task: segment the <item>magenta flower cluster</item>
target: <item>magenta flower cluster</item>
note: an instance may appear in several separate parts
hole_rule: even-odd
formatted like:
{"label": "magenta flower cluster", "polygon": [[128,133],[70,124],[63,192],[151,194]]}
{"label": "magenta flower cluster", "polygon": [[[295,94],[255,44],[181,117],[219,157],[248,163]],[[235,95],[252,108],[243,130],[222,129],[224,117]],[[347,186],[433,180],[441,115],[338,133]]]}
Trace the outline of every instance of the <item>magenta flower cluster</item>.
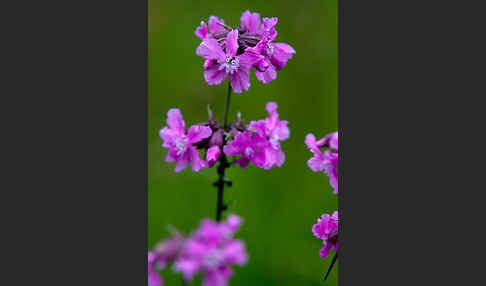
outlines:
{"label": "magenta flower cluster", "polygon": [[[169,149],[166,159],[167,162],[176,162],[175,172],[180,172],[191,164],[193,171],[197,172],[203,168],[214,166],[222,152],[227,156],[236,156],[233,162],[243,168],[247,167],[250,162],[261,168],[270,169],[276,166],[280,167],[285,162],[285,156],[281,148],[280,142],[289,138],[290,131],[285,120],[280,121],[277,109],[277,103],[270,102],[265,106],[269,116],[262,120],[252,121],[246,126],[239,116],[236,122],[224,128],[217,123],[211,111],[208,122],[194,125],[185,132],[185,123],[179,109],[170,109],[167,114],[167,126],[160,130],[160,136],[163,141],[163,147]],[[201,159],[198,149],[206,151],[206,160]]]}
{"label": "magenta flower cluster", "polygon": [[282,69],[296,51],[288,44],[274,42],[277,35],[276,26],[279,18],[261,18],[259,13],[252,13],[247,10],[242,15],[240,19],[240,25],[235,29],[224,24],[224,20],[214,16],[209,17],[208,26],[203,20],[195,33],[202,41],[196,50],[196,54],[204,59],[204,78],[209,85],[220,85],[228,76],[232,89],[237,93],[241,93],[243,89],[248,91],[250,84],[250,70],[255,67],[254,74],[262,83],[266,84],[276,79],[277,71]]}
{"label": "magenta flower cluster", "polygon": [[318,219],[316,224],[312,228],[312,232],[317,238],[321,239],[324,245],[321,249],[319,255],[323,258],[327,258],[329,251],[333,249],[338,250],[338,211],[335,211],[332,216],[328,214],[324,214]]}
{"label": "magenta flower cluster", "polygon": [[232,275],[231,265],[237,265],[241,266],[246,264],[248,259],[244,243],[239,240],[233,239],[233,235],[238,231],[241,225],[242,221],[240,217],[230,213],[226,221],[218,223],[208,219],[204,219],[201,223],[200,227],[192,235],[185,237],[176,231],[173,232],[171,237],[160,242],[148,253],[148,286],[163,286],[163,281],[159,271],[165,268],[169,263],[173,263],[173,270],[178,273],[182,274],[183,278],[186,282],[190,282],[197,273],[202,273],[204,277],[203,282],[203,286],[225,286]]}
{"label": "magenta flower cluster", "polygon": [[203,286],[225,286],[232,274],[231,265],[237,265],[241,266],[246,264],[248,259],[243,241],[233,239],[233,234],[239,230],[241,223],[241,218],[231,213],[225,222],[218,223],[208,219],[203,220],[198,230],[188,238],[181,253],[177,258],[174,265],[175,272],[181,272],[186,282],[190,282],[197,273],[202,273],[204,277],[203,282]]}

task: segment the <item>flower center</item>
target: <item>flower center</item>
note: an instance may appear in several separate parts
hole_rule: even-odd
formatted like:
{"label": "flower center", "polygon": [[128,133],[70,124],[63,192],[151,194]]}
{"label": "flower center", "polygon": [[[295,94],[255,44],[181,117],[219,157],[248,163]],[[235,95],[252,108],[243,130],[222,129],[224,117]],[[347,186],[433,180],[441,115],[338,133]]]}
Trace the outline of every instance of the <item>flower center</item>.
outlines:
{"label": "flower center", "polygon": [[248,147],[247,146],[244,152],[245,156],[249,158],[252,158],[254,155],[254,150],[252,148]]}
{"label": "flower center", "polygon": [[232,57],[228,57],[224,60],[226,61],[220,66],[220,70],[224,68],[227,70],[225,71],[231,74],[235,72],[239,67],[239,61],[237,57],[230,58]]}
{"label": "flower center", "polygon": [[269,140],[271,144],[274,149],[278,149],[279,143],[279,137],[277,133],[274,133],[269,139]]}
{"label": "flower center", "polygon": [[218,267],[221,265],[222,259],[223,258],[220,252],[219,251],[214,249],[214,250],[209,251],[207,255],[204,258],[204,259],[203,263],[205,267],[209,269],[213,269]]}
{"label": "flower center", "polygon": [[175,142],[175,146],[177,150],[177,155],[179,156],[183,154],[187,149],[187,143],[185,138],[176,138]]}
{"label": "flower center", "polygon": [[273,45],[269,42],[267,43],[267,47],[266,51],[268,55],[272,55],[274,51],[274,49]]}

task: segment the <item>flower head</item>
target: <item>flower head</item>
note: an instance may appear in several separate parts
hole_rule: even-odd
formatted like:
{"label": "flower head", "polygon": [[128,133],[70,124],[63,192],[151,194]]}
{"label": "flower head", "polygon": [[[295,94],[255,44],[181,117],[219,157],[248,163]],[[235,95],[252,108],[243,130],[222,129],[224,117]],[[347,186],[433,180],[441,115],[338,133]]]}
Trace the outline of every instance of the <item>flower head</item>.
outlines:
{"label": "flower head", "polygon": [[204,286],[221,286],[226,285],[232,274],[231,265],[235,264],[240,266],[246,264],[248,259],[243,241],[232,239],[234,234],[239,228],[241,224],[241,219],[234,214],[230,214],[225,222],[218,223],[208,219],[203,220],[198,230],[190,237],[189,237],[181,254],[177,259],[174,267],[175,271],[181,273],[186,281],[191,281],[198,272],[202,272],[204,276],[203,283]]}
{"label": "flower head", "polygon": [[215,38],[205,38],[196,51],[196,54],[206,59],[204,76],[206,81],[210,85],[218,85],[229,76],[230,83],[233,89],[236,93],[241,93],[243,89],[248,90],[250,85],[249,74],[251,67],[257,62],[261,60],[261,56],[257,55],[257,54],[246,52],[237,56],[238,46],[238,30],[233,30],[228,33],[224,43],[224,52],[222,47]]}
{"label": "flower head", "polygon": [[250,85],[249,78],[250,68],[256,67],[255,74],[260,81],[267,84],[276,78],[276,70],[282,69],[295,51],[290,45],[283,43],[273,43],[277,34],[275,27],[278,21],[277,17],[269,18],[263,18],[263,24],[259,13],[253,13],[248,10],[242,14],[238,28],[234,29],[224,24],[223,20],[212,15],[208,21],[209,29],[203,20],[194,33],[202,40],[195,53],[204,58],[204,78],[209,85],[218,85],[229,76],[230,83],[235,93],[241,93],[243,89],[248,90]]}
{"label": "flower head", "polygon": [[338,211],[335,211],[332,216],[328,214],[324,214],[318,219],[316,224],[312,226],[312,231],[315,236],[323,241],[324,246],[319,253],[322,258],[326,258],[328,255],[330,250],[335,249],[337,252],[338,248]]}
{"label": "flower head", "polygon": [[[337,194],[338,192],[338,132],[334,132],[317,141],[313,134],[308,134],[306,137],[305,142],[310,151],[315,155],[308,160],[308,164],[309,168],[315,172],[325,172],[329,177],[331,186],[334,188],[334,193]],[[321,152],[320,148],[330,148],[330,150],[326,150],[323,152]]]}
{"label": "flower head", "polygon": [[228,145],[224,146],[223,151],[227,156],[231,156],[242,155],[234,161],[234,164],[239,164],[240,167],[243,168],[247,167],[250,161],[251,162],[262,169],[265,166],[266,160],[265,148],[268,146],[268,142],[265,138],[258,135],[249,131],[245,131],[236,135],[234,139],[228,142]]}
{"label": "flower head", "polygon": [[274,41],[277,35],[277,31],[275,30],[275,26],[278,22],[278,18],[275,17],[271,18],[264,18],[262,28],[260,29],[261,39],[256,46],[247,48],[246,51],[255,53],[264,56],[263,60],[256,65],[266,67],[265,69],[257,68],[255,71],[255,76],[263,83],[268,83],[276,79],[277,71],[282,69],[286,64],[289,59],[291,59],[293,54],[295,54],[295,50],[289,45],[285,43],[275,43]]}
{"label": "flower head", "polygon": [[269,144],[265,148],[266,158],[265,169],[269,169],[275,166],[281,166],[284,162],[285,156],[281,149],[280,142],[288,139],[290,134],[289,128],[287,127],[288,123],[286,120],[280,121],[277,109],[278,105],[274,102],[270,102],[266,104],[266,109],[270,116],[262,120],[250,122],[250,129],[255,130],[259,136],[267,139]]}
{"label": "flower head", "polygon": [[207,162],[206,162],[200,158],[198,151],[194,145],[208,137],[211,136],[212,132],[211,128],[203,125],[194,125],[189,128],[187,132],[185,130],[185,123],[179,109],[170,109],[167,114],[167,125],[170,127],[165,127],[161,129],[159,134],[163,141],[164,141],[162,146],[169,149],[166,159],[167,162],[176,162],[175,172],[179,172],[186,168],[191,163],[193,171],[197,172],[203,168],[207,167]]}

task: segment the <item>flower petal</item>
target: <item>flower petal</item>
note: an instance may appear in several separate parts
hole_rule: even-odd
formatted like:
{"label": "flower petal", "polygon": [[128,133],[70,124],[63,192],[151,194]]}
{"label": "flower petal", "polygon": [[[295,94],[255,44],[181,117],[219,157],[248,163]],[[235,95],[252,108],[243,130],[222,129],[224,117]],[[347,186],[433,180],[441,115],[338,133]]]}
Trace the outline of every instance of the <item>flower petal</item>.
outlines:
{"label": "flower petal", "polygon": [[179,172],[183,170],[188,166],[191,161],[191,155],[189,151],[186,151],[180,156],[176,159],[176,163],[175,172]]}
{"label": "flower petal", "polygon": [[330,250],[331,248],[330,244],[325,246],[320,249],[319,255],[322,257],[320,258],[327,258]]}
{"label": "flower petal", "polygon": [[309,149],[309,150],[315,154],[320,153],[320,151],[317,145],[315,136],[311,133],[307,134],[305,139],[305,143]]}
{"label": "flower petal", "polygon": [[148,286],[163,286],[163,282],[162,278],[159,273],[158,273],[154,270],[148,272]]}
{"label": "flower petal", "polygon": [[274,65],[277,70],[281,70],[286,64],[287,61],[292,58],[292,54],[296,52],[295,51],[290,45],[283,43],[273,43],[273,53],[270,59],[271,63]]}
{"label": "flower petal", "polygon": [[203,282],[203,286],[227,286],[228,284],[228,277],[221,272],[222,271],[215,270],[207,271],[204,276]]}
{"label": "flower petal", "polygon": [[206,153],[206,159],[208,162],[208,166],[211,168],[217,161],[220,155],[221,151],[222,150],[218,147],[220,146],[213,146],[209,148]]}
{"label": "flower petal", "polygon": [[235,57],[238,49],[238,30],[231,30],[233,31],[229,32],[226,38],[225,42],[226,56],[229,57]]}
{"label": "flower petal", "polygon": [[224,61],[225,59],[225,54],[222,49],[218,41],[212,38],[205,38],[200,44],[196,50],[196,54],[206,59],[207,60],[213,60]]}
{"label": "flower petal", "polygon": [[224,28],[220,25],[217,23],[219,22],[224,24],[224,20],[219,18],[215,16],[210,16],[209,19],[208,23],[209,27],[209,31],[210,33],[214,33]]}
{"label": "flower petal", "polygon": [[211,128],[207,126],[201,125],[194,125],[189,128],[188,133],[188,140],[190,144],[194,144],[199,142],[211,136],[212,132]]}
{"label": "flower petal", "polygon": [[197,172],[204,168],[205,168],[208,166],[206,161],[205,161],[200,158],[198,150],[193,146],[191,146],[190,148],[189,146],[189,151],[185,153],[189,153],[190,152],[192,166],[192,170],[195,172]]}
{"label": "flower petal", "polygon": [[247,30],[245,31],[248,33],[258,33],[260,30],[261,22],[259,13],[252,13],[248,10],[246,10],[242,15],[240,18],[240,22],[245,26]]}
{"label": "flower petal", "polygon": [[213,66],[206,70],[205,69],[204,76],[205,80],[208,84],[209,85],[217,85],[219,84],[226,79],[227,75],[226,69],[221,69],[220,70],[218,66]]}
{"label": "flower petal", "polygon": [[225,263],[237,264],[238,265],[243,265],[247,263],[248,259],[244,244],[244,243],[238,240],[234,240],[227,244],[225,248],[223,250],[223,259]]}
{"label": "flower petal", "polygon": [[237,71],[229,75],[230,82],[233,89],[235,93],[241,93],[243,89],[248,90],[250,86],[249,74],[249,70],[244,69],[240,67]]}
{"label": "flower petal", "polygon": [[326,160],[320,156],[317,156],[310,158],[307,163],[309,168],[313,171],[316,172],[320,172],[324,170],[324,166],[326,162]]}
{"label": "flower petal", "polygon": [[264,168],[266,161],[266,156],[264,151],[255,151],[254,155],[251,160],[257,167]]}
{"label": "flower petal", "polygon": [[266,37],[267,39],[265,40],[269,41],[273,41],[276,37],[277,35],[277,31],[275,29],[275,27],[278,21],[278,19],[277,17],[274,17],[270,18],[263,18],[263,33]]}
{"label": "flower petal", "polygon": [[196,27],[195,35],[201,39],[202,41],[207,35],[207,27],[205,22],[203,21],[201,21],[200,25],[197,29]]}
{"label": "flower petal", "polygon": [[239,68],[238,70],[244,69],[248,71],[248,73],[251,68],[253,66],[263,59],[264,59],[264,57],[260,55],[256,54],[252,52],[246,52],[238,56],[239,64]]}
{"label": "flower petal", "polygon": [[167,116],[167,125],[172,129],[177,132],[181,134],[184,134],[185,130],[185,123],[182,117],[181,113],[179,109],[173,108],[168,111]]}
{"label": "flower petal", "polygon": [[235,165],[239,165],[240,168],[246,168],[248,165],[250,161],[250,159],[249,158],[245,156],[241,156],[241,157],[237,159],[232,163]]}
{"label": "flower petal", "polygon": [[271,82],[276,79],[277,75],[277,73],[273,65],[270,64],[264,72],[262,72],[257,69],[254,71],[255,75],[259,81],[265,84],[267,84]]}

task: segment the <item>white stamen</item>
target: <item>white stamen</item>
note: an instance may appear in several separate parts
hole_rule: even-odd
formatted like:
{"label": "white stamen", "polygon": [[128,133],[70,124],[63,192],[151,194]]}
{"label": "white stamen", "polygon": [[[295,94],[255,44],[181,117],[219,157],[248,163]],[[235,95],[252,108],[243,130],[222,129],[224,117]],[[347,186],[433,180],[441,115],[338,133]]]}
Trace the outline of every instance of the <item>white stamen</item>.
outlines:
{"label": "white stamen", "polygon": [[217,250],[212,250],[205,256],[203,264],[207,268],[212,269],[216,268],[220,266],[222,261],[222,257],[221,253]]}
{"label": "white stamen", "polygon": [[175,141],[175,143],[177,151],[177,155],[179,156],[183,154],[187,149],[187,145],[184,139],[177,138]]}
{"label": "white stamen", "polygon": [[249,158],[252,158],[254,155],[254,150],[252,148],[248,147],[247,147],[244,152],[245,156]]}
{"label": "white stamen", "polygon": [[273,54],[274,50],[274,48],[270,42],[268,42],[267,45],[267,54],[269,54],[269,55]]}
{"label": "white stamen", "polygon": [[224,60],[226,61],[220,65],[219,70],[224,69],[226,69],[227,72],[231,74],[235,72],[239,67],[239,62],[238,58],[232,58],[228,57]]}

